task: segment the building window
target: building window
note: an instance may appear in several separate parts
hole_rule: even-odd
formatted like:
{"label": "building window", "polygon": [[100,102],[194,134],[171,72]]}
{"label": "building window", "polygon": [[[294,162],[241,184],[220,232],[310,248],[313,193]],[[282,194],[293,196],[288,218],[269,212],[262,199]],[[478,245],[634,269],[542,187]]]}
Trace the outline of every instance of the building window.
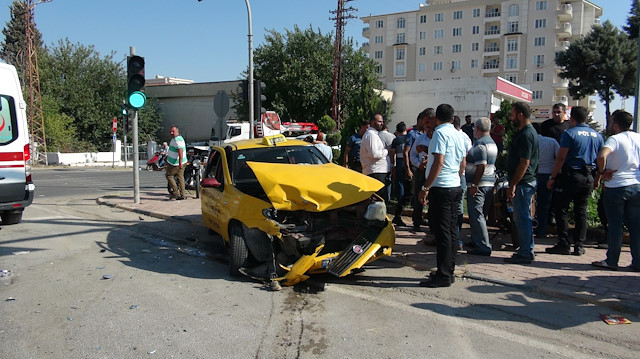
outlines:
{"label": "building window", "polygon": [[536,10],[546,10],[547,8],[547,1],[545,0],[541,1],[536,1]]}
{"label": "building window", "polygon": [[420,47],[419,50],[419,55],[422,56],[426,55],[426,48],[424,47]]}
{"label": "building window", "polygon": [[397,33],[396,43],[399,44],[405,43],[405,33],[399,33],[398,35]]}
{"label": "building window", "polygon": [[421,31],[419,34],[419,39],[422,40],[426,39],[427,35],[426,34],[428,33]]}
{"label": "building window", "polygon": [[440,22],[444,21],[444,13],[437,13],[435,14],[434,15],[434,21],[436,22]]}
{"label": "building window", "polygon": [[443,63],[441,62],[434,62],[433,65],[433,70],[436,71],[442,71],[443,65]]}
{"label": "building window", "polygon": [[517,74],[513,73],[507,73],[509,74],[505,74],[505,79],[513,83],[517,83]]}
{"label": "building window", "polygon": [[453,12],[453,18],[454,20],[463,19],[463,12],[462,10],[458,10]]}
{"label": "building window", "polygon": [[420,23],[426,23],[427,19],[427,16],[425,15],[420,15]]}
{"label": "building window", "polygon": [[533,64],[539,66],[543,66],[544,64],[544,55],[535,55],[533,59]]}
{"label": "building window", "polygon": [[452,53],[458,53],[462,52],[462,44],[456,44],[452,45]]}
{"label": "building window", "polygon": [[535,28],[545,28],[546,26],[546,19],[536,19],[535,22]]}
{"label": "building window", "polygon": [[382,28],[384,25],[384,20],[377,20],[375,23],[375,28]]}
{"label": "building window", "polygon": [[442,29],[438,29],[440,30],[434,30],[434,38],[439,39],[439,38],[443,38],[444,34],[444,30]]}
{"label": "building window", "polygon": [[534,73],[533,76],[533,82],[540,82],[544,81],[544,73]]}
{"label": "building window", "polygon": [[442,54],[443,52],[443,46],[439,45],[438,46],[434,46],[434,52],[433,50],[434,55]]}
{"label": "building window", "polygon": [[383,51],[379,50],[381,51],[375,51],[374,56],[375,59],[379,59],[383,58]]}
{"label": "building window", "polygon": [[479,64],[479,61],[477,59],[473,59],[472,61],[471,59],[471,68],[478,68]]}
{"label": "building window", "polygon": [[511,51],[510,52],[514,51],[518,51],[518,39],[507,39],[507,51]]}
{"label": "building window", "polygon": [[545,46],[545,37],[536,37],[534,40],[534,46]]}
{"label": "building window", "polygon": [[456,28],[453,28],[453,34],[454,38],[456,36],[462,36],[462,28],[460,27]]}
{"label": "building window", "polygon": [[426,72],[426,64],[424,63],[419,63],[418,68],[418,72]]}
{"label": "building window", "polygon": [[506,69],[517,69],[518,67],[517,59],[517,55],[508,55],[506,58]]}
{"label": "building window", "polygon": [[405,62],[395,63],[395,76],[405,76]]}
{"label": "building window", "polygon": [[397,21],[397,28],[405,28],[405,18],[398,18]]}
{"label": "building window", "polygon": [[512,22],[508,22],[508,33],[515,33],[519,31],[518,21],[510,21]]}
{"label": "building window", "polygon": [[542,99],[543,95],[543,91],[541,90],[536,90],[532,92],[532,99],[536,100],[537,99]]}
{"label": "building window", "polygon": [[405,60],[405,48],[395,49],[395,60]]}
{"label": "building window", "polygon": [[451,69],[453,70],[457,70],[461,69],[461,61],[459,60],[455,60],[457,61],[452,61],[452,65]]}
{"label": "building window", "polygon": [[472,29],[472,34],[479,34],[479,26],[475,25],[477,26],[473,26]]}
{"label": "building window", "polygon": [[514,5],[510,5],[508,9],[508,16],[519,16],[519,6],[516,4],[512,4]]}
{"label": "building window", "polygon": [[383,43],[383,36],[381,35],[377,35],[379,36],[375,36],[374,41],[376,43]]}
{"label": "building window", "polygon": [[478,51],[479,49],[479,43],[476,42],[471,44],[471,51]]}

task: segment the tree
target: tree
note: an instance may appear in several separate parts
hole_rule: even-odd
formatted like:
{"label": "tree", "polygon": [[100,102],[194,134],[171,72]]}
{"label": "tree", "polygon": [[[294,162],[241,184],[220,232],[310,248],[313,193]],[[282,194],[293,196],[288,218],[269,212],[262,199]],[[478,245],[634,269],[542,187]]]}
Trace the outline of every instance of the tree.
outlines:
{"label": "tree", "polygon": [[629,38],[637,40],[640,26],[640,0],[633,0],[629,16],[627,19],[627,26],[623,26],[624,31],[626,31],[629,36]]}
{"label": "tree", "polygon": [[[24,82],[25,78],[25,68],[24,63],[27,55],[26,52],[27,47],[26,40],[26,16],[28,11],[26,5],[23,1],[15,0],[9,7],[10,15],[10,19],[6,24],[2,31],[5,40],[0,44],[2,48],[0,51],[0,58],[6,62],[15,66],[21,80]],[[38,54],[43,52],[42,34],[35,28],[35,38],[36,50]]]}
{"label": "tree", "polygon": [[571,80],[568,89],[570,95],[576,100],[597,93],[605,104],[606,117],[608,126],[610,114],[610,103],[614,98],[614,92],[623,97],[634,95],[635,82],[637,45],[613,25],[609,20],[602,25],[594,25],[591,31],[584,37],[577,40],[570,45],[568,49],[558,54],[555,63],[563,68],[559,76]]}

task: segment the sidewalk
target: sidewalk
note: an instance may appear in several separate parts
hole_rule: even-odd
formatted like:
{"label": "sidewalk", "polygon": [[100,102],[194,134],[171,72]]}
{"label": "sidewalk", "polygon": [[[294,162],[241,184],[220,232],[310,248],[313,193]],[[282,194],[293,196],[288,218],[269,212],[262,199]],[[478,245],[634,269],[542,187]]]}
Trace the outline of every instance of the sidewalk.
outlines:
{"label": "sidewalk", "polygon": [[[590,262],[607,258],[605,249],[597,249],[595,245],[586,245],[586,255],[578,256],[547,255],[544,250],[556,243],[555,237],[536,241],[536,260],[530,265],[517,265],[504,263],[503,258],[509,257],[513,252],[503,245],[504,250],[494,250],[491,257],[467,255],[465,251],[459,251],[457,258],[456,276],[463,277],[518,287],[558,297],[606,306],[638,315],[640,311],[640,273],[623,270],[615,271],[602,270],[592,266]],[[133,203],[133,193],[124,193],[107,196],[97,199],[98,203],[163,219],[182,221],[204,226],[200,210],[200,201],[191,193],[186,200],[168,202],[168,193],[160,191],[147,192],[140,191],[140,204]],[[431,240],[434,236],[421,232],[414,233],[409,227],[397,227],[396,232],[396,243],[391,260],[427,272],[436,266],[435,247],[423,244],[423,239]],[[490,228],[489,233],[493,243],[510,243],[509,234],[501,234],[494,228]],[[629,246],[623,246],[619,265],[623,267],[629,265],[631,261]],[[463,240],[467,242],[470,232],[466,223],[462,232]],[[410,218],[404,217],[405,223],[411,223]]]}

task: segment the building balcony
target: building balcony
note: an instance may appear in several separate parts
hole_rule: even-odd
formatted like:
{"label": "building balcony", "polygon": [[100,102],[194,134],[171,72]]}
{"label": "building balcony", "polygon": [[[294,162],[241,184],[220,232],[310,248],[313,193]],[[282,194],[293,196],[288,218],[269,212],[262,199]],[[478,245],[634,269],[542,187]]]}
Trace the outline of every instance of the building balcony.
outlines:
{"label": "building balcony", "polygon": [[569,80],[567,79],[556,78],[553,82],[553,87],[556,89],[567,89],[569,85]]}
{"label": "building balcony", "polygon": [[496,39],[500,38],[500,30],[499,28],[497,29],[489,29],[485,30],[483,39],[484,37],[485,41],[487,39]]}
{"label": "building balcony", "polygon": [[363,42],[362,45],[362,49],[366,51],[368,51],[370,44],[369,42]]}
{"label": "building balcony", "polygon": [[562,103],[566,105],[568,105],[569,98],[567,97],[569,96],[554,96],[553,98],[553,102],[558,103]]}
{"label": "building balcony", "polygon": [[557,8],[557,13],[558,21],[562,22],[566,22],[572,20],[573,16],[572,5],[570,4],[559,4]]}
{"label": "building balcony", "polygon": [[572,36],[572,28],[571,23],[565,22],[561,23],[559,23],[556,27],[556,32],[559,37],[567,38],[568,37]]}
{"label": "building balcony", "polygon": [[485,55],[489,54],[494,55],[496,55],[492,53],[498,52],[500,51],[500,47],[498,46],[488,46],[484,48],[484,51]]}
{"label": "building balcony", "polygon": [[366,38],[369,38],[370,34],[370,27],[367,26],[362,29],[362,36]]}
{"label": "building balcony", "polygon": [[570,42],[568,41],[556,41],[555,44],[555,50],[556,52],[563,51],[567,50],[570,44]]}
{"label": "building balcony", "polygon": [[487,61],[489,62],[484,62],[482,68],[482,73],[483,75],[490,74],[494,74],[500,71],[499,70],[500,65],[499,61]]}
{"label": "building balcony", "polygon": [[485,12],[485,18],[498,18],[501,16],[501,12],[497,8],[495,9],[489,10]]}

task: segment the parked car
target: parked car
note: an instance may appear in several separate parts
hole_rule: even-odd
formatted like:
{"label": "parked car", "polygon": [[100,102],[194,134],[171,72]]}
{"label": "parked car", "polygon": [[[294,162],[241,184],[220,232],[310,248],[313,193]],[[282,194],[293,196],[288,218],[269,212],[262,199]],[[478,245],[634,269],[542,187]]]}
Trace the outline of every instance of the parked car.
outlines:
{"label": "parked car", "polygon": [[201,206],[204,223],[212,230],[220,234],[230,251],[229,269],[232,275],[243,274],[261,280],[276,280],[288,286],[306,280],[310,274],[325,272],[342,277],[381,257],[390,255],[395,242],[395,231],[387,215],[384,200],[375,194],[383,185],[377,180],[327,161],[317,148],[304,141],[287,139],[282,134],[258,139],[238,141],[219,147],[213,147],[204,174],[201,191]]}
{"label": "parked car", "polygon": [[11,65],[0,63],[0,216],[3,225],[20,223],[24,209],[32,203],[35,189],[32,179],[31,168],[29,164],[30,157],[29,134],[25,109],[26,105],[23,98],[21,88],[15,67]]}

